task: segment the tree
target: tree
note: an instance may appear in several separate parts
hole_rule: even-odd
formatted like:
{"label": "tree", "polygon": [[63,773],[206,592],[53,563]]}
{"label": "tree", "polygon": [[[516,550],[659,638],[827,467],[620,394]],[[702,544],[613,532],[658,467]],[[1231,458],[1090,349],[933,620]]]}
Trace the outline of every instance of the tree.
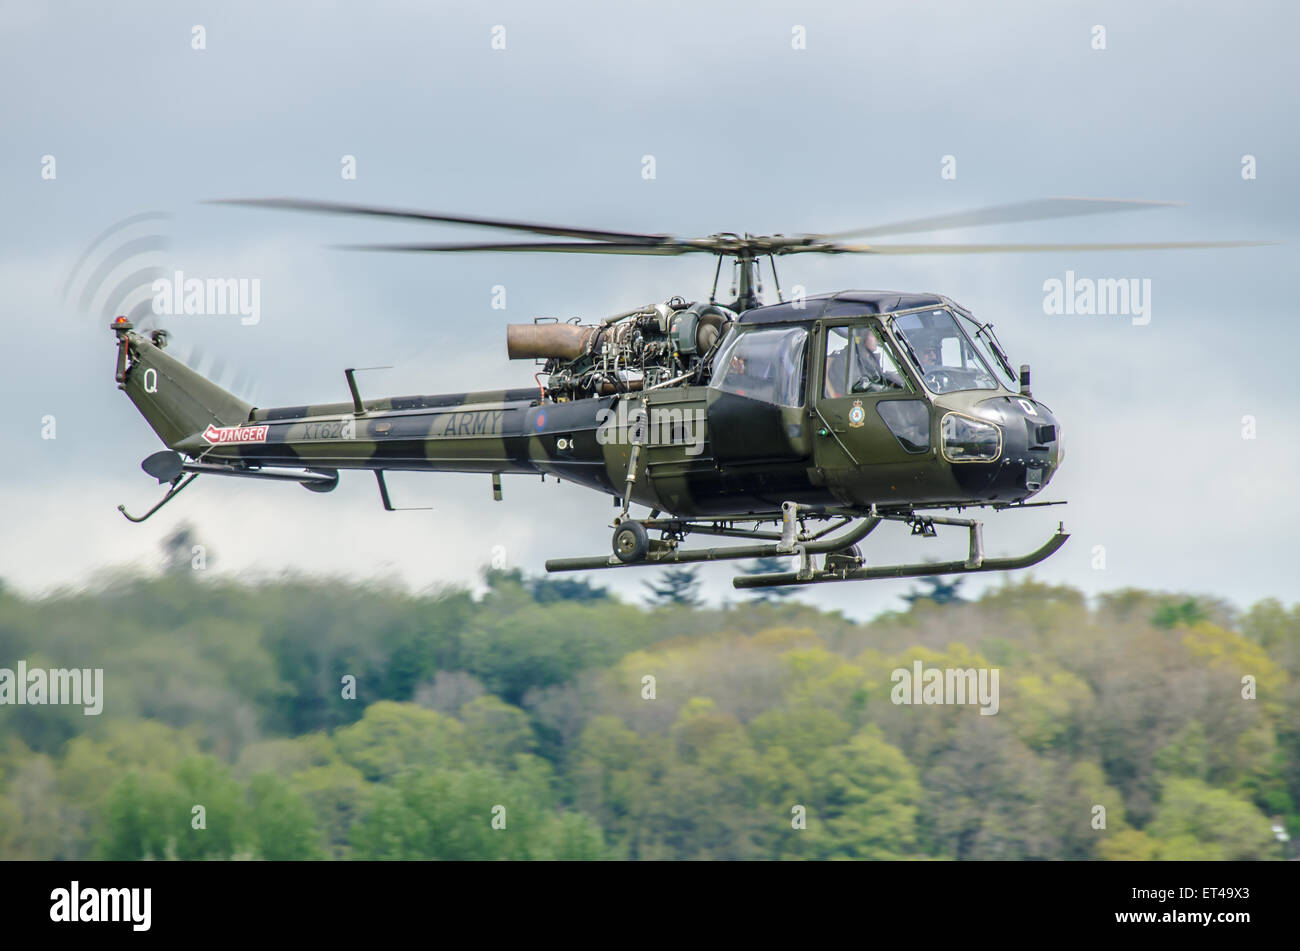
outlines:
{"label": "tree", "polygon": [[699,584],[697,576],[698,569],[691,567],[666,568],[662,573],[658,583],[644,582],[652,594],[649,602],[654,606],[678,605],[692,607],[697,607],[703,602],[698,592]]}
{"label": "tree", "polygon": [[[170,823],[169,831],[174,840],[176,857],[183,860],[208,859],[228,859],[234,856],[246,842],[246,806],[243,800],[243,791],[224,764],[211,756],[197,756],[183,761],[175,770],[176,787],[165,813]],[[195,811],[201,805],[202,812]]]}
{"label": "tree", "polygon": [[323,858],[320,832],[317,828],[312,810],[302,796],[292,790],[285,781],[270,773],[263,773],[254,777],[250,785],[250,823],[253,843],[260,858],[271,861],[291,861]]}
{"label": "tree", "polygon": [[[792,598],[778,610],[747,598],[735,611],[659,608],[583,594],[500,571],[486,590],[438,589],[423,594],[336,579],[192,580],[189,568],[39,597],[0,592],[0,647],[31,670],[68,664],[108,670],[102,716],[84,716],[78,704],[0,707],[0,859],[353,858],[358,858],[783,859],[805,858],[1080,859],[1278,858],[1268,816],[1300,835],[1300,608],[1268,600],[1237,617],[1210,596],[1129,590],[1089,599],[1073,588],[1023,580],[993,588],[960,608],[961,623],[930,603],[860,624]],[[939,671],[999,668],[1000,712],[986,717],[972,703],[896,704],[894,674],[917,664]],[[1097,805],[1106,807],[1106,829],[1095,828]]]}
{"label": "tree", "polygon": [[508,569],[491,567],[483,568],[482,576],[485,583],[491,589],[507,588],[512,585],[521,587],[526,585],[527,581],[521,569],[517,568]]}
{"label": "tree", "polygon": [[566,600],[586,602],[608,600],[611,596],[606,588],[595,586],[585,578],[551,578],[541,575],[526,581],[535,601],[542,603],[547,603]]}
{"label": "tree", "polygon": [[461,628],[455,666],[479,679],[485,688],[507,702],[520,707],[527,692],[568,683],[580,670],[611,664],[630,650],[661,637],[647,612],[615,600],[582,602],[567,600],[538,605],[523,589],[514,589],[519,598],[486,596],[473,617]]}
{"label": "tree", "polygon": [[168,811],[169,799],[174,795],[158,777],[143,778],[133,771],[120,780],[109,794],[105,809],[103,834],[99,846],[100,855],[105,860],[116,861],[166,858],[170,839],[167,824],[159,819]]}
{"label": "tree", "polygon": [[1167,629],[1179,626],[1190,626],[1207,619],[1207,614],[1194,598],[1188,598],[1178,603],[1167,602],[1158,608],[1151,622],[1158,627]]}
{"label": "tree", "polygon": [[922,790],[915,770],[901,751],[888,743],[874,726],[868,726],[845,743],[828,749],[809,769],[812,794],[809,806],[809,835],[818,858],[898,859],[915,853],[917,841],[916,819]]}
{"label": "tree", "polygon": [[531,753],[536,744],[536,739],[525,712],[492,695],[483,695],[465,704],[461,709],[460,718],[464,725],[464,740],[466,748],[474,751],[476,760],[504,769],[508,769],[518,755]]}
{"label": "tree", "polygon": [[553,812],[546,777],[537,772],[504,777],[494,770],[474,767],[462,770],[418,770],[401,775],[393,785],[379,788],[372,811],[353,831],[353,845],[357,858],[398,860],[589,859],[605,857],[599,827],[586,816]]}
{"label": "tree", "polygon": [[[747,575],[754,575],[774,573],[787,571],[789,567],[787,559],[780,557],[763,557],[750,562],[748,567],[740,567],[740,573]],[[764,603],[773,604],[779,603],[794,593],[794,588],[789,586],[747,588],[748,593],[755,601]]]}
{"label": "tree", "polygon": [[786,706],[771,709],[761,714],[750,723],[750,732],[759,748],[765,751],[773,747],[784,748],[794,763],[801,768],[806,768],[820,756],[823,750],[841,745],[849,738],[852,727],[829,710],[806,703],[795,707]]}
{"label": "tree", "polygon": [[1128,827],[1124,827],[1102,839],[1096,847],[1099,857],[1108,861],[1150,861],[1156,858],[1157,846],[1144,832]]}
{"label": "tree", "polygon": [[453,718],[409,704],[382,701],[367,707],[363,719],[335,733],[335,741],[345,762],[357,769],[370,781],[387,780],[414,766],[437,767],[458,766],[466,757],[463,725]]}
{"label": "tree", "polygon": [[942,576],[933,575],[923,576],[917,580],[926,588],[919,590],[915,588],[909,593],[902,595],[903,599],[912,605],[921,600],[930,600],[937,604],[948,604],[965,603],[965,599],[959,595],[959,588],[965,579],[959,576],[955,577],[950,581],[945,580]]}
{"label": "tree", "polygon": [[654,744],[637,735],[618,716],[598,715],[591,720],[577,741],[571,773],[576,789],[576,800],[579,807],[599,821],[611,843],[628,850],[633,858],[639,857],[634,852],[637,837],[644,827],[639,820],[646,799],[653,791],[651,776],[654,768]]}
{"label": "tree", "polygon": [[330,858],[343,859],[351,856],[350,832],[368,810],[371,798],[375,791],[384,787],[366,781],[359,771],[341,762],[311,767],[295,774],[291,780],[293,789],[300,794],[312,810],[317,827],[323,830],[324,845]]}
{"label": "tree", "polygon": [[1241,861],[1277,858],[1277,851],[1269,820],[1250,803],[1222,789],[1215,788],[1193,778],[1173,778],[1166,781],[1155,819],[1143,830],[1158,841],[1158,858],[1165,860]]}
{"label": "tree", "polygon": [[193,526],[188,523],[181,523],[161,542],[164,558],[164,570],[171,575],[189,571],[192,567],[193,548],[196,536]]}

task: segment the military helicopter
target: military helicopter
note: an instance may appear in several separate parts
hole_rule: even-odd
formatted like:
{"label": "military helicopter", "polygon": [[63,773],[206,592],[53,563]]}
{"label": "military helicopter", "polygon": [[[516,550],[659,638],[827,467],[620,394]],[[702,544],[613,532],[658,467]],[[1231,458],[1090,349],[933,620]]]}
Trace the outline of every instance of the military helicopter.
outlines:
{"label": "military helicopter", "polygon": [[[1084,244],[862,244],[864,238],[1167,206],[1176,203],[1117,199],[1053,198],[904,221],[846,232],[786,236],[722,233],[692,239],[297,199],[224,199],[219,204],[482,227],[562,239],[550,241],[352,245],[352,249],[406,252],[528,252],[651,255],[711,254],[717,258],[712,291],[704,302],[675,297],[586,324],[542,319],[505,328],[508,358],[538,361],[537,387],[363,400],[352,367],[344,370],[350,401],[271,408],[253,407],[166,353],[167,331],[137,331],[127,317],[116,317],[116,381],[168,448],[145,458],[141,468],[169,488],[157,505],[130,521],[145,521],[201,475],[296,482],[314,493],[330,492],[344,469],[372,470],[384,510],[395,512],[385,480],[386,471],[440,471],[489,474],[498,501],[504,474],[551,475],[614,497],[611,553],[546,561],[549,572],[789,556],[797,559],[796,570],[735,577],[737,588],[1021,569],[1039,563],[1059,550],[1069,537],[1062,526],[1037,550],[1019,557],[985,557],[981,520],[959,516],[967,508],[1015,509],[1064,503],[1034,500],[1063,463],[1061,426],[1047,405],[1032,395],[1028,364],[1015,369],[991,325],[943,294],[853,290],[786,300],[776,274],[775,258],[798,254],[905,254],[1214,248],[1265,243],[1240,241]],[[915,536],[933,537],[939,525],[967,529],[968,558],[944,563],[869,565],[858,545],[883,521],[904,522]],[[723,304],[717,297],[723,259],[732,259],[735,298]],[[779,300],[762,305],[760,263],[767,260]],[[690,534],[744,540],[724,547],[684,547]],[[649,508],[648,516],[632,517],[632,503]]]}

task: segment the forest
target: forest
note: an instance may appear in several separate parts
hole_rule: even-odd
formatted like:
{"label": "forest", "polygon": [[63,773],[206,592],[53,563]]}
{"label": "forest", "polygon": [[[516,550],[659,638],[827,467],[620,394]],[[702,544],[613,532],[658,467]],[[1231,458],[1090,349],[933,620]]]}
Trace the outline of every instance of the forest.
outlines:
{"label": "forest", "polygon": [[[1125,860],[1295,858],[1300,814],[1300,607],[1266,599],[1242,611],[1211,596],[1124,589],[1097,596],[1016,576],[968,600],[952,582],[924,579],[900,608],[863,623],[768,593],[719,608],[699,604],[689,570],[649,579],[646,603],[627,603],[588,582],[489,570],[478,593],[454,587],[418,592],[313,576],[243,580],[197,571],[181,556],[158,573],[106,575],[83,587],[35,597],[0,588],[0,667],[103,669],[102,713],[88,716],[79,705],[0,705],[0,859],[487,859],[614,860],[762,859]],[[895,703],[893,671],[926,668],[997,669],[1000,699],[994,716],[971,705]]]}

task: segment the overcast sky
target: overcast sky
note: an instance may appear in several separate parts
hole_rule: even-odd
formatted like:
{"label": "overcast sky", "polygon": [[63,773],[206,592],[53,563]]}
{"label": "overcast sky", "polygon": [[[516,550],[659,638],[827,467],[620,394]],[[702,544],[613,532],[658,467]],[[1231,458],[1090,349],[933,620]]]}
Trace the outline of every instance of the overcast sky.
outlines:
{"label": "overcast sky", "polygon": [[[413,586],[472,581],[499,544],[512,564],[535,573],[547,557],[606,552],[610,501],[574,486],[507,477],[504,503],[492,502],[488,476],[398,475],[390,482],[397,504],[434,506],[432,512],[384,513],[369,474],[347,473],[335,494],[315,495],[293,486],[203,479],[145,526],[129,525],[114,508],[147,509],[159,492],[137,466],[159,443],[113,382],[114,344],[99,309],[138,256],[103,274],[113,249],[135,236],[167,239],[161,262],[195,276],[258,279],[261,321],[185,316],[168,321],[177,355],[191,353],[227,385],[264,407],[345,398],[344,366],[394,365],[361,377],[363,393],[426,393],[530,384],[534,367],[505,360],[504,324],[543,315],[592,319],[653,301],[707,296],[712,259],[366,255],[328,250],[326,243],[488,238],[469,229],[319,218],[199,204],[207,198],[288,195],[696,236],[721,231],[831,231],[1003,202],[1064,195],[1182,200],[1186,207],[904,237],[916,241],[1280,240],[1279,247],[1175,252],[787,259],[781,283],[819,293],[850,287],[944,292],[995,324],[1014,362],[1033,364],[1035,392],[1063,423],[1066,464],[1044,495],[1067,506],[986,517],[986,548],[996,556],[1032,550],[1063,520],[1073,540],[1033,575],[1095,592],[1127,586],[1211,592],[1244,606],[1267,595],[1296,600],[1300,506],[1296,501],[1300,340],[1293,301],[1300,201],[1295,4],[1097,3],[371,3],[5,3],[0,4],[0,312],[6,327],[2,483],[6,504],[0,578],[31,592],[79,582],[108,565],[156,565],[159,539],[187,520],[211,552],[211,571],[395,576]],[[1043,283],[1077,277],[1150,279],[1152,319],[1045,314]],[[909,582],[868,582],[799,593],[859,617],[896,607]],[[947,559],[965,550],[961,534],[922,542],[882,528],[867,551],[872,561]],[[601,573],[600,580],[635,598],[653,570]],[[100,232],[147,210],[170,213],[124,230],[80,260]],[[725,565],[704,569],[711,598],[735,597]],[[491,308],[493,286],[506,287],[506,311]],[[341,176],[343,156],[355,156],[356,179]],[[643,156],[654,156],[655,178],[643,178]]]}

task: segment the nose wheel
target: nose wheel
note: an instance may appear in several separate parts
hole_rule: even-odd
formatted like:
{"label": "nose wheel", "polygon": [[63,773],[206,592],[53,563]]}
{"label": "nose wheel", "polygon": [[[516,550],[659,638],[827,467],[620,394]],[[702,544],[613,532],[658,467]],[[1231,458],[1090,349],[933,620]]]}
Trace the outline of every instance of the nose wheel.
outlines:
{"label": "nose wheel", "polygon": [[630,564],[644,560],[649,550],[649,540],[647,530],[639,521],[627,520],[618,525],[612,539],[613,554],[619,561]]}

